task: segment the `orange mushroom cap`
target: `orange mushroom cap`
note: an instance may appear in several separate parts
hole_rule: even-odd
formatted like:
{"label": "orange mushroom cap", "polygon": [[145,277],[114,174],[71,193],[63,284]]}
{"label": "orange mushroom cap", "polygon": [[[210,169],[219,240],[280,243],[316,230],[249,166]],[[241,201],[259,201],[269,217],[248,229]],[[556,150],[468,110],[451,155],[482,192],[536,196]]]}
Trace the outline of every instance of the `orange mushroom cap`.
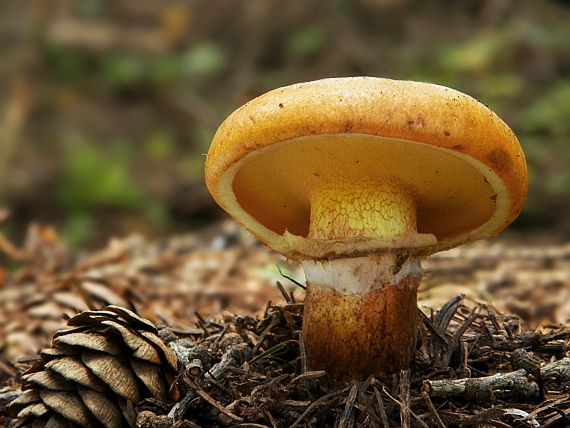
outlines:
{"label": "orange mushroom cap", "polygon": [[[426,255],[497,234],[517,217],[526,199],[528,178],[524,154],[514,133],[493,111],[471,97],[452,89],[432,84],[367,77],[327,79],[293,85],[273,90],[249,102],[231,114],[221,125],[215,135],[206,160],[206,183],[216,202],[261,241],[286,256],[297,259],[321,259],[405,248],[413,255]],[[363,237],[336,242],[308,238],[312,190],[335,181],[384,183],[404,187],[416,206],[417,232],[434,239],[394,238],[385,239]]]}

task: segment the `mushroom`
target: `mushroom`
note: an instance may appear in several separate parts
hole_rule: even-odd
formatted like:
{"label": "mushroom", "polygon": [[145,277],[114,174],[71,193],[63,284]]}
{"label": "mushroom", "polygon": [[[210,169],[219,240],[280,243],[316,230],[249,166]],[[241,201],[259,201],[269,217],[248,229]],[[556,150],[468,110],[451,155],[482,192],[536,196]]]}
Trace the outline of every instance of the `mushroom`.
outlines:
{"label": "mushroom", "polygon": [[414,354],[418,323],[417,290],[423,271],[417,258],[497,234],[517,217],[526,198],[528,179],[525,158],[517,139],[508,126],[486,106],[456,90],[432,84],[367,77],[324,79],[275,89],[251,101],[232,113],[217,130],[206,159],[206,184],[217,203],[262,242],[288,258],[302,262],[307,283],[302,332],[309,369],[324,369],[336,379],[364,378],[378,372],[392,373],[409,367]]}

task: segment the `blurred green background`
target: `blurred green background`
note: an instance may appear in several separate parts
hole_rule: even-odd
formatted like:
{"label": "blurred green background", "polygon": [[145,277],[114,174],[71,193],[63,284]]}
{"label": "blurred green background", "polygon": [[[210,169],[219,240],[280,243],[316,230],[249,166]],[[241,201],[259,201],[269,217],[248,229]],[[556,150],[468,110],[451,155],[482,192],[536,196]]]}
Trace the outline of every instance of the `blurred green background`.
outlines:
{"label": "blurred green background", "polygon": [[323,77],[365,75],[434,82],[461,90],[489,105],[515,130],[527,155],[531,184],[527,205],[514,228],[531,231],[546,231],[566,238],[570,232],[570,2],[549,0],[190,0],[186,1],[154,0],[0,0],[0,217],[2,232],[16,240],[31,220],[55,225],[66,241],[77,247],[99,245],[111,236],[139,232],[152,236],[191,230],[223,216],[209,196],[202,180],[204,156],[217,125],[233,110],[255,96],[279,86]]}

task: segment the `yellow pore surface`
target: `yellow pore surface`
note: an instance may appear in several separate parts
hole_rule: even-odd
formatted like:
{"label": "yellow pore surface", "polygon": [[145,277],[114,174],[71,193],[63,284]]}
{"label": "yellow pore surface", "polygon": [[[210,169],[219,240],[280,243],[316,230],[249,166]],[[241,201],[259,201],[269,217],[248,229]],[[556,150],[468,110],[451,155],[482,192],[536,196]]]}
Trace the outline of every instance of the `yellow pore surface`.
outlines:
{"label": "yellow pore surface", "polygon": [[283,235],[286,230],[297,236],[309,237],[311,207],[316,189],[337,189],[337,185],[362,181],[388,184],[394,187],[400,187],[413,194],[417,210],[417,229],[419,233],[432,233],[441,241],[465,234],[489,220],[496,208],[496,200],[500,200],[484,175],[464,159],[428,145],[405,141],[358,135],[308,137],[275,145],[256,152],[244,159],[226,191],[233,193],[239,206],[257,222],[278,235]]}
{"label": "yellow pore surface", "polygon": [[355,237],[381,237],[390,238],[416,232],[416,207],[412,198],[399,187],[373,181],[354,181],[323,184],[312,191],[310,199],[311,207],[309,233],[308,237],[315,239],[341,239]]}

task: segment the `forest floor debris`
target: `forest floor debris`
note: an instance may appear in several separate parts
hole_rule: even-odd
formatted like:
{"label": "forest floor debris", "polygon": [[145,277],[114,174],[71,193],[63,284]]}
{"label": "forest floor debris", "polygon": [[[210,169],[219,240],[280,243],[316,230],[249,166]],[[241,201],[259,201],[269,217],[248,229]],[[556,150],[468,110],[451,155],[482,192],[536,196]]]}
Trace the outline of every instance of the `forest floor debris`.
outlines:
{"label": "forest floor debris", "polygon": [[457,426],[522,427],[554,427],[570,425],[569,366],[570,329],[564,320],[570,283],[566,268],[570,262],[570,245],[521,246],[518,242],[498,241],[479,243],[429,258],[425,263],[430,272],[420,290],[421,322],[415,359],[410,370],[394,375],[375,375],[363,382],[333,384],[324,372],[307,370],[301,332],[303,291],[286,278],[299,278],[297,269],[241,234],[234,226],[212,239],[197,236],[179,237],[157,244],[138,238],[116,239],[99,252],[82,255],[72,254],[57,239],[57,235],[50,227],[33,225],[20,249],[6,241],[2,246],[8,262],[17,268],[5,269],[0,290],[0,379],[4,388],[0,394],[2,408],[15,397],[20,376],[37,358],[38,351],[49,346],[53,332],[64,327],[67,319],[84,310],[100,310],[111,304],[125,307],[161,327],[160,336],[175,351],[184,369],[180,371],[171,389],[174,400],[145,399],[135,407],[139,427],[198,426],[282,427],[289,426],[453,427]]}

